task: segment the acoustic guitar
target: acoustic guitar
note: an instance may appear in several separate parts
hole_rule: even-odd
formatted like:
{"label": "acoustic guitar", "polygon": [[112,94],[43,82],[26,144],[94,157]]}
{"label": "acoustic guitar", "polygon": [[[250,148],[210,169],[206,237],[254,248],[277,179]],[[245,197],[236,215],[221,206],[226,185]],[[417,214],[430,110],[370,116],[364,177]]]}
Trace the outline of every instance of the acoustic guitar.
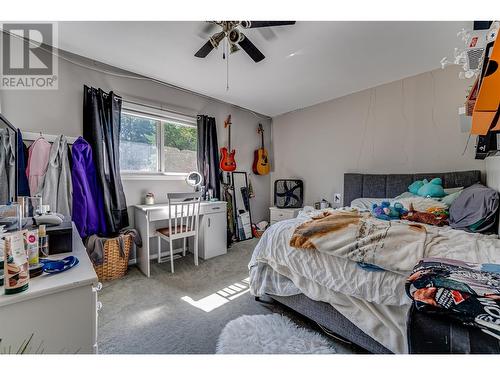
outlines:
{"label": "acoustic guitar", "polygon": [[231,115],[228,115],[227,119],[224,122],[224,128],[228,128],[228,148],[224,147],[220,149],[221,156],[220,157],[220,169],[227,172],[236,171],[235,150],[231,150]]}
{"label": "acoustic guitar", "polygon": [[268,153],[264,146],[264,130],[261,123],[259,124],[258,133],[261,134],[261,148],[254,151],[253,172],[258,175],[265,175],[269,174],[270,170],[270,165],[268,157]]}

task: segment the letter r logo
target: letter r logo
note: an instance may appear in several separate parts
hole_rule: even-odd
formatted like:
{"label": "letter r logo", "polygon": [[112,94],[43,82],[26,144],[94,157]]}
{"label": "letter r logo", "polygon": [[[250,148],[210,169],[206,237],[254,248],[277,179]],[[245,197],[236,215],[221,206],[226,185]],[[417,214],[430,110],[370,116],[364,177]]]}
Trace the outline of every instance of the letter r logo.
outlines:
{"label": "letter r logo", "polygon": [[27,24],[13,23],[4,23],[2,26],[3,30],[2,37],[2,75],[49,75],[53,74],[53,58],[52,54],[53,36],[53,25],[49,23],[31,23]]}

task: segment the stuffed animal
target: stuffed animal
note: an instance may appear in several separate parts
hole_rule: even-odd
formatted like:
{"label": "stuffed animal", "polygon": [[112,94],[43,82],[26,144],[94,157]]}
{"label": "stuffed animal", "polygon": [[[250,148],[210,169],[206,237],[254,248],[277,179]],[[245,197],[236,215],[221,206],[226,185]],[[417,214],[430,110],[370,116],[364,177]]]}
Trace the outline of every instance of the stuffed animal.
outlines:
{"label": "stuffed animal", "polygon": [[435,206],[436,207],[430,207],[425,211],[427,212],[437,216],[442,216],[447,218],[449,215],[449,213],[447,209]]}
{"label": "stuffed animal", "polygon": [[442,182],[441,178],[435,178],[430,181],[430,182],[424,178],[422,187],[419,188],[417,193],[419,196],[428,197],[434,197],[438,198],[443,197],[446,195],[442,186]]}
{"label": "stuffed animal", "polygon": [[373,215],[377,218],[384,220],[396,220],[400,218],[402,214],[406,212],[406,211],[401,203],[396,202],[391,207],[390,202],[384,201],[379,205],[373,203],[372,209]]}
{"label": "stuffed animal", "polygon": [[414,193],[412,194],[418,195],[418,191],[424,184],[424,182],[420,180],[416,180],[418,181],[414,181],[408,188],[409,192]]}
{"label": "stuffed animal", "polygon": [[448,225],[448,217],[447,212],[442,210],[439,212],[435,210],[430,212],[420,212],[414,210],[413,204],[410,204],[409,210],[401,215],[401,219],[416,222],[427,224],[431,225],[440,226]]}

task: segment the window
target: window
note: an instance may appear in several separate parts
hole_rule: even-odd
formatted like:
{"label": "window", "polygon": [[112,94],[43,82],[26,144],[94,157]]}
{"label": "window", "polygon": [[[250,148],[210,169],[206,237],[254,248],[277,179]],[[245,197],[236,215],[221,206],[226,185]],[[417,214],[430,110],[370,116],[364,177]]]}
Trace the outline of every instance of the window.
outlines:
{"label": "window", "polygon": [[122,172],[159,172],[157,137],[157,130],[159,126],[159,121],[127,113],[123,113],[121,117],[120,148],[120,167]]}
{"label": "window", "polygon": [[197,170],[197,128],[193,126],[187,126],[184,124],[168,121],[162,123],[164,131],[164,157],[166,169],[165,171],[170,172],[184,173]]}
{"label": "window", "polygon": [[197,170],[197,131],[195,119],[180,120],[159,115],[155,113],[149,114],[134,111],[124,110],[121,117],[120,150],[120,164],[121,172],[127,174],[139,173],[146,174],[173,174],[186,173]]}

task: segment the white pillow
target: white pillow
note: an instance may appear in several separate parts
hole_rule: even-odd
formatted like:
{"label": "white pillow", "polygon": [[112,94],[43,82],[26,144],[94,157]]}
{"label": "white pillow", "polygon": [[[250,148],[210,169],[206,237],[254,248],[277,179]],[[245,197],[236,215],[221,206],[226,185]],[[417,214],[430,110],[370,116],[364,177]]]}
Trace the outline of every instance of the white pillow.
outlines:
{"label": "white pillow", "polygon": [[415,194],[408,191],[405,192],[399,195],[392,199],[396,200],[413,197],[419,197],[419,196]]}
{"label": "white pillow", "polygon": [[372,209],[373,204],[375,203],[379,205],[384,201],[390,201],[390,199],[386,198],[357,198],[352,201],[350,207],[355,208],[361,211],[371,211]]}
{"label": "white pillow", "polygon": [[447,209],[446,205],[432,198],[423,197],[417,196],[413,196],[415,197],[411,197],[399,199],[394,199],[395,202],[399,202],[403,205],[405,209],[410,210],[410,204],[412,204],[415,211],[425,212],[429,208],[433,207],[437,207],[443,209]]}
{"label": "white pillow", "polygon": [[444,189],[444,192],[448,195],[461,191],[465,188],[463,187],[459,187],[455,188],[448,188]]}

